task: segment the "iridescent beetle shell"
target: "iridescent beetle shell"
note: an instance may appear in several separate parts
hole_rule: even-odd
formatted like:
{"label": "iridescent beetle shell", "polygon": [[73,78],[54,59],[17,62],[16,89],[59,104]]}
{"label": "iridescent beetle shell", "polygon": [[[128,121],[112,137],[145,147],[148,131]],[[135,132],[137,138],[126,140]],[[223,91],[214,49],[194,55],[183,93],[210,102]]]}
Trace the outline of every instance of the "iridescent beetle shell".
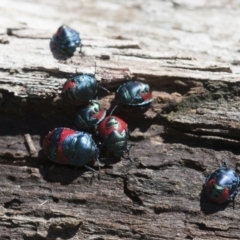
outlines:
{"label": "iridescent beetle shell", "polygon": [[78,32],[65,25],[64,25],[60,27],[59,28],[55,34],[53,35],[52,40],[51,40],[56,47],[65,54],[69,56],[72,56],[76,49],[81,43],[81,40]]}
{"label": "iridescent beetle shell", "polygon": [[107,150],[108,152],[112,153],[115,157],[120,158],[123,156],[128,149],[127,145],[128,141],[129,133],[127,125],[123,120],[115,116],[108,116],[100,123],[98,127],[98,131],[102,141],[103,145]]}
{"label": "iridescent beetle shell", "polygon": [[67,100],[71,103],[75,105],[80,105],[88,103],[91,100],[96,96],[97,90],[98,85],[96,80],[92,74],[87,74],[81,73],[68,80],[63,86],[63,94]]}
{"label": "iridescent beetle shell", "polygon": [[117,89],[116,93],[116,97],[117,101],[121,104],[133,106],[143,106],[151,104],[153,100],[152,93],[148,84],[142,82],[136,81],[132,80],[134,81],[129,81],[123,84]]}
{"label": "iridescent beetle shell", "polygon": [[83,132],[76,131],[68,128],[56,128],[48,134],[45,138],[43,142],[43,148],[44,152],[49,159],[54,162],[61,164],[67,164],[77,166],[83,166],[92,161],[98,159],[99,151],[95,143],[90,134]]}
{"label": "iridescent beetle shell", "polygon": [[225,167],[221,167],[214,172],[208,177],[206,178],[205,187],[205,192],[208,199],[218,204],[221,204],[233,201],[236,196],[238,191],[239,181],[239,177],[236,172],[232,169]]}
{"label": "iridescent beetle shell", "polygon": [[79,129],[87,129],[92,127],[98,124],[105,118],[106,114],[106,110],[102,108],[98,100],[92,100],[85,106],[79,106],[76,110],[74,116],[74,120],[75,126]]}

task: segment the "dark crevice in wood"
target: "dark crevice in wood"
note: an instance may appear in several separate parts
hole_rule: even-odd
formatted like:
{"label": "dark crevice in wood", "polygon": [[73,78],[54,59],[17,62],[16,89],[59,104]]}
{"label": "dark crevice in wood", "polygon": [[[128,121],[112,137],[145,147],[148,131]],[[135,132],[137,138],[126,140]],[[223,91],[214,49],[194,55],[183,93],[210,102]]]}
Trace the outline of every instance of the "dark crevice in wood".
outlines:
{"label": "dark crevice in wood", "polygon": [[59,199],[55,197],[52,197],[53,202],[58,203],[59,201]]}
{"label": "dark crevice in wood", "polygon": [[12,201],[6,202],[4,204],[4,208],[9,209],[9,208],[12,209],[16,209],[18,210],[22,208],[20,207],[23,202],[21,200],[17,199],[13,198],[15,199],[10,200]]}
{"label": "dark crevice in wood", "polygon": [[168,169],[166,168],[171,167],[175,165],[176,164],[170,163],[165,163],[158,166],[150,165],[145,166],[144,164],[140,163],[138,167],[140,169],[146,169],[157,170],[161,170],[159,169],[163,170]]}
{"label": "dark crevice in wood", "polygon": [[146,211],[147,210],[138,208],[134,207],[136,208],[132,207],[131,210],[133,214],[137,216],[141,216],[147,213],[146,212]]}
{"label": "dark crevice in wood", "polygon": [[85,199],[69,199],[67,200],[70,204],[71,203],[79,205],[82,205],[87,204],[87,200]]}
{"label": "dark crevice in wood", "polygon": [[[1,238],[4,240],[12,240],[11,237],[2,235]],[[44,240],[45,240],[45,239],[44,238]]]}
{"label": "dark crevice in wood", "polygon": [[9,229],[13,229],[18,228],[22,229],[27,228],[30,230],[38,231],[37,230],[37,223],[33,222],[27,221],[23,223],[18,222],[13,220],[14,219],[5,219],[3,223],[3,221],[1,222],[0,220],[0,226],[3,226]]}
{"label": "dark crevice in wood", "polygon": [[179,213],[185,213],[189,215],[193,215],[196,213],[194,213],[188,209],[186,209],[182,206],[177,205],[173,206],[175,205],[169,207],[161,206],[155,206],[154,209],[153,208],[155,214],[160,215],[164,213],[174,213],[172,212]]}
{"label": "dark crevice in wood", "polygon": [[189,135],[185,132],[178,129],[172,128],[168,128],[165,133],[160,135],[163,137],[165,143],[171,143],[171,144],[175,143],[179,144],[183,144],[189,147],[197,148],[201,148],[212,149],[216,151],[221,151],[226,150],[238,155],[240,154],[239,145],[239,143],[235,143],[226,141],[226,139],[216,138],[209,138],[199,135],[198,136],[193,134]]}
{"label": "dark crevice in wood", "polygon": [[8,36],[13,36],[18,38],[31,39],[40,39],[38,40],[45,39],[49,39],[49,37],[37,37],[37,35],[31,36],[33,37],[29,36],[20,36],[22,35],[17,33],[17,32],[28,28],[23,28],[23,27],[21,28],[7,28],[7,31],[6,32]]}
{"label": "dark crevice in wood", "polygon": [[79,224],[75,225],[71,224],[72,223],[62,222],[51,223],[48,229],[48,233],[46,238],[49,239],[56,239],[60,237],[60,238],[65,239],[69,239],[73,237],[76,233],[82,224],[81,221]]}
{"label": "dark crevice in wood", "polygon": [[202,166],[200,163],[196,162],[191,159],[185,159],[181,158],[182,161],[184,166],[188,168],[193,169],[197,171],[200,171],[201,172],[206,170],[206,166]]}
{"label": "dark crevice in wood", "polygon": [[219,67],[213,68],[196,68],[192,67],[194,68],[179,66],[171,66],[171,68],[182,69],[197,71],[210,72],[225,72],[232,73],[232,72],[231,68],[226,67],[226,68]]}
{"label": "dark crevice in wood", "polygon": [[190,224],[194,224],[195,226],[201,230],[206,231],[213,231],[211,232],[218,231],[227,231],[220,228],[217,228],[205,226],[207,225],[203,223],[198,222],[200,223],[193,223],[189,222]]}
{"label": "dark crevice in wood", "polygon": [[49,220],[55,218],[66,218],[69,217],[63,214],[60,214],[56,213],[49,211],[51,212],[47,211],[45,212],[44,213],[43,217],[45,220]]}
{"label": "dark crevice in wood", "polygon": [[40,234],[35,233],[37,234],[29,235],[31,236],[23,235],[23,240],[46,240],[48,239],[44,237],[39,235]]}
{"label": "dark crevice in wood", "polygon": [[184,238],[187,239],[193,239],[195,238],[190,235],[188,235]]}
{"label": "dark crevice in wood", "polygon": [[11,181],[11,182],[15,182],[16,181],[16,177],[14,176],[7,176],[7,179]]}

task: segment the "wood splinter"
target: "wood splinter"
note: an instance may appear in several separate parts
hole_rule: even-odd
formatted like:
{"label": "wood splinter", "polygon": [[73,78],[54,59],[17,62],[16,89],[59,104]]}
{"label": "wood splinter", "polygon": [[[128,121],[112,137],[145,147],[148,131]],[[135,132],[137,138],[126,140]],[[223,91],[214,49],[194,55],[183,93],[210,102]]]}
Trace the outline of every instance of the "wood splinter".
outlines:
{"label": "wood splinter", "polygon": [[31,156],[35,156],[37,152],[36,148],[35,147],[30,134],[25,134],[24,137],[29,149],[30,155]]}

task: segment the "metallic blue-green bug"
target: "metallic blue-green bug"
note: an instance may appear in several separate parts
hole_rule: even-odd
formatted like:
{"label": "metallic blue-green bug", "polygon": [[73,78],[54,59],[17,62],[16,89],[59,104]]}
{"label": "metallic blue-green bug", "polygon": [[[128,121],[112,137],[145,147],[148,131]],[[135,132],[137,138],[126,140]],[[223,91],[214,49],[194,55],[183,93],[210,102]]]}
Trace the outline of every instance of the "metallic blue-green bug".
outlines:
{"label": "metallic blue-green bug", "polygon": [[57,48],[58,49],[66,55],[68,56],[72,56],[74,52],[75,52],[77,47],[81,45],[81,40],[78,32],[65,25],[62,25],[53,36],[51,40],[53,43]]}
{"label": "metallic blue-green bug", "polygon": [[117,89],[116,94],[116,98],[119,104],[134,106],[145,106],[151,104],[153,100],[152,93],[148,84],[147,83],[139,82],[141,81],[131,80],[133,81],[129,81],[123,84]]}
{"label": "metallic blue-green bug", "polygon": [[85,165],[93,160],[97,160],[99,162],[98,158],[99,154],[99,150],[97,146],[92,138],[90,134],[83,132],[77,131],[67,128],[60,127],[62,128],[57,128],[51,131],[44,139],[43,144],[43,148],[44,152],[49,159],[54,162],[61,164],[67,164],[76,166],[81,167],[79,166],[84,166],[89,169],[95,171],[87,166]]}
{"label": "metallic blue-green bug", "polygon": [[93,74],[81,73],[80,73],[67,81],[63,86],[63,94],[67,100],[71,103],[75,105],[79,105],[86,104],[91,100],[94,99],[97,93],[98,84]]}
{"label": "metallic blue-green bug", "polygon": [[129,151],[132,146],[128,146],[129,131],[127,125],[123,120],[118,117],[114,116],[107,116],[98,126],[98,131],[103,145],[107,150],[110,153],[114,155],[114,157],[119,158],[123,157],[124,158],[131,160],[129,156]]}
{"label": "metallic blue-green bug", "polygon": [[239,177],[236,172],[232,169],[225,167],[220,167],[208,177],[206,179],[204,189],[205,187],[205,192],[208,199],[218,204],[221,204],[233,201],[237,194],[240,181]]}
{"label": "metallic blue-green bug", "polygon": [[98,100],[90,100],[89,103],[84,106],[79,106],[76,110],[74,116],[74,120],[75,126],[79,129],[88,129],[98,124],[105,118],[106,114],[106,110],[102,108]]}

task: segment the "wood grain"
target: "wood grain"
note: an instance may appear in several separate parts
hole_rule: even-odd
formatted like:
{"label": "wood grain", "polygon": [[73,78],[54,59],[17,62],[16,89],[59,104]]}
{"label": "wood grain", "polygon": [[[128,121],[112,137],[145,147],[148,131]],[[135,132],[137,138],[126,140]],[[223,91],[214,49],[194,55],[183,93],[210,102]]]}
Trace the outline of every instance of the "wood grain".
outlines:
{"label": "wood grain", "polygon": [[[227,205],[216,205],[208,201],[202,191],[205,177],[225,162],[239,173],[240,116],[239,27],[239,13],[240,6],[237,0],[205,1],[174,0],[170,1],[101,1],[97,0],[85,1],[51,1],[47,0],[29,1],[1,0],[0,8],[0,167],[0,239],[46,240],[73,239],[102,239],[106,240],[129,239],[145,239],[149,240],[168,239],[240,239],[239,217],[240,201],[237,195],[234,210],[231,203]],[[98,83],[111,91],[109,95],[99,89],[98,97],[103,107],[109,110],[115,105],[115,91],[120,84],[130,79],[136,78],[149,83],[153,92],[154,102],[148,110],[117,108],[114,113],[126,121],[131,132],[130,143],[136,144],[130,152],[133,162],[125,160],[117,161],[101,159],[101,181],[98,180],[97,175],[84,169],[66,166],[53,165],[42,152],[42,142],[45,135],[55,127],[74,127],[72,119],[75,108],[65,101],[61,94],[62,85],[71,75],[77,72],[95,73],[95,63]],[[50,50],[50,38],[63,22],[80,32],[83,45],[81,53],[76,52],[72,58],[68,59]]]}

